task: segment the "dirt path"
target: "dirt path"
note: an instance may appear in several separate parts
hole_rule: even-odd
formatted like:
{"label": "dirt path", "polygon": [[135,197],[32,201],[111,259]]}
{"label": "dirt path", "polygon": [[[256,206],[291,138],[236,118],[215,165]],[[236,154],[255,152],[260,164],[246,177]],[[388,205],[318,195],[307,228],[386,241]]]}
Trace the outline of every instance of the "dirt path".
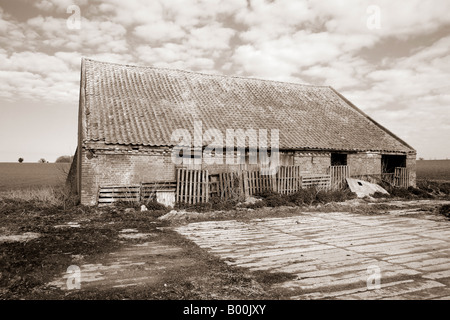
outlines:
{"label": "dirt path", "polygon": [[[81,289],[105,289],[131,287],[146,285],[153,285],[160,281],[164,274],[169,273],[181,265],[187,267],[196,263],[192,258],[185,257],[182,253],[183,248],[162,243],[158,240],[158,235],[150,233],[140,233],[135,229],[122,229],[120,236],[123,240],[145,239],[149,241],[142,242],[135,244],[129,244],[117,251],[104,256],[99,263],[81,263],[74,265],[80,268],[80,276],[79,280]],[[67,273],[49,284],[49,286],[57,287],[63,290],[68,290],[67,280],[69,277],[73,278],[73,273]]]}

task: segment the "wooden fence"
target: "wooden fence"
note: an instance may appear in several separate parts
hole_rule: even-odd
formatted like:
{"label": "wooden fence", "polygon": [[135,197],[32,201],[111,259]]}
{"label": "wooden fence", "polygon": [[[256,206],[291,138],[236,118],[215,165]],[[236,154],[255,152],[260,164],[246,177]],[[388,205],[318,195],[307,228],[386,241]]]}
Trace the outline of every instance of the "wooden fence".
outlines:
{"label": "wooden fence", "polygon": [[193,204],[204,202],[208,202],[209,198],[214,195],[224,198],[242,198],[269,191],[275,191],[282,194],[289,194],[297,192],[300,188],[315,187],[321,189],[329,189],[331,180],[330,175],[301,175],[299,166],[280,166],[276,175],[262,175],[260,170],[228,172],[221,173],[210,176],[207,170],[202,170],[183,168],[178,168],[176,181],[145,183],[140,185],[124,186],[108,186],[99,188],[98,204],[106,204],[119,201],[136,202],[152,200],[162,200],[166,203],[179,202]]}
{"label": "wooden fence", "polygon": [[220,197],[225,198],[234,198],[239,197],[242,193],[242,189],[241,180],[238,172],[223,172],[218,174],[217,189],[217,193]]}
{"label": "wooden fence", "polygon": [[209,196],[209,178],[207,170],[194,170],[183,168],[177,169],[176,194],[176,202],[182,202],[186,203],[193,204],[201,202],[208,202]]}
{"label": "wooden fence", "polygon": [[300,166],[280,166],[276,178],[276,189],[274,190],[281,194],[289,194],[297,192],[302,186],[302,178],[300,172]]}
{"label": "wooden fence", "polygon": [[346,178],[350,177],[350,172],[348,166],[344,165],[346,166],[330,166],[329,168],[329,172],[331,180],[331,188],[334,189],[343,189],[346,187],[347,181],[346,183]]}
{"label": "wooden fence", "polygon": [[265,175],[261,174],[260,170],[253,171],[242,171],[242,178],[243,194],[247,197],[259,193],[267,192],[268,191],[272,191],[274,186],[273,182],[274,178],[270,175]]}
{"label": "wooden fence", "polygon": [[302,176],[300,170],[300,166],[280,166],[276,175],[265,175],[261,174],[260,170],[240,170],[220,173],[209,175],[206,170],[197,170],[182,168],[177,170],[176,202],[183,202],[193,204],[201,202],[208,202],[208,197],[217,196],[223,198],[245,198],[260,193],[271,191],[275,191],[282,194],[289,194],[297,192],[301,188],[315,187],[319,189],[326,189],[330,188],[331,179],[330,175],[325,174],[321,174]]}

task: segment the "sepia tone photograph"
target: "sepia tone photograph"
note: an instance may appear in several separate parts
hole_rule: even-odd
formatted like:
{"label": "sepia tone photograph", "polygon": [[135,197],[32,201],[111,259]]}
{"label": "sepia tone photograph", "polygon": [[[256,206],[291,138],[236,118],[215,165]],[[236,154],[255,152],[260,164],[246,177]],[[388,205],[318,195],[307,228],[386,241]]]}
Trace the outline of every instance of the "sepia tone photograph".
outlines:
{"label": "sepia tone photograph", "polygon": [[210,317],[268,316],[279,314],[275,301],[294,307],[307,300],[450,300],[450,1],[440,0],[388,1],[384,0],[315,1],[297,0],[0,0],[0,300],[117,300],[174,301],[164,309],[178,319],[189,316]]}

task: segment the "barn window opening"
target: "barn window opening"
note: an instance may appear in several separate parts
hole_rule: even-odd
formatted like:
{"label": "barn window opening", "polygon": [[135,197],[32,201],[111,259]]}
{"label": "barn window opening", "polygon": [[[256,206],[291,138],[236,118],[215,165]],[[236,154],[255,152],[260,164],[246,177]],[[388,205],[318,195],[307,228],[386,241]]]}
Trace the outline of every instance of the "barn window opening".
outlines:
{"label": "barn window opening", "polygon": [[394,173],[396,167],[406,167],[406,155],[382,155],[381,160],[382,173]]}
{"label": "barn window opening", "polygon": [[343,153],[331,153],[331,166],[343,166],[347,165],[347,154]]}
{"label": "barn window opening", "polygon": [[279,154],[279,165],[284,166],[290,166],[294,165],[294,154],[292,153],[286,153],[282,152],[280,153]]}
{"label": "barn window opening", "polygon": [[179,152],[180,157],[186,159],[200,159],[201,157],[201,153],[197,152],[191,150],[190,152],[184,153],[184,151],[182,148]]}

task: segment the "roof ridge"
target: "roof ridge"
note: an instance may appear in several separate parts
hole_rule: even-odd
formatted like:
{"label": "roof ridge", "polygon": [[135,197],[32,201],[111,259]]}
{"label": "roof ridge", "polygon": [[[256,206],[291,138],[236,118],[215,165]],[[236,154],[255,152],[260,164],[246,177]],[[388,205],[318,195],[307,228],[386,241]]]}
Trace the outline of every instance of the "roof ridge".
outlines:
{"label": "roof ridge", "polygon": [[175,71],[185,73],[214,77],[231,78],[235,79],[250,80],[274,83],[287,84],[306,87],[321,88],[327,88],[331,89],[331,86],[323,85],[319,85],[300,83],[291,82],[285,81],[256,78],[240,76],[232,75],[217,74],[213,74],[188,70],[173,68],[160,67],[139,65],[128,64],[124,64],[113,62],[109,62],[97,60],[90,58],[82,57],[82,60],[88,60],[93,62],[98,63],[109,65],[115,65],[124,67],[143,68],[155,70],[171,71]]}

